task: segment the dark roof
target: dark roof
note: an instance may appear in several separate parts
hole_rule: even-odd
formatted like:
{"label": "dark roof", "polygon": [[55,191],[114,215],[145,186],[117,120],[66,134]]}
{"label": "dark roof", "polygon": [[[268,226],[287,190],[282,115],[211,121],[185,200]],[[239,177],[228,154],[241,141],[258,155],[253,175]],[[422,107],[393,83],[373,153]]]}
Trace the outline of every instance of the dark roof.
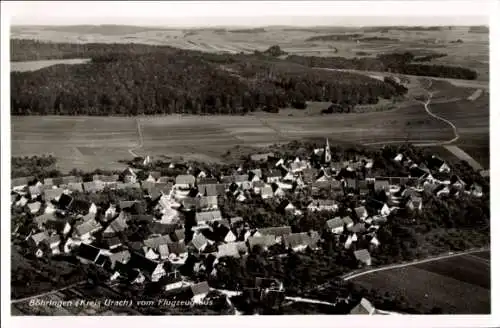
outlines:
{"label": "dark roof", "polygon": [[73,198],[70,196],[66,194],[61,194],[60,199],[59,197],[58,204],[59,208],[64,209],[64,210],[68,209],[73,201]]}
{"label": "dark roof", "polygon": [[90,208],[91,204],[90,202],[83,200],[76,199],[71,203],[70,210],[77,213],[83,214],[87,214]]}
{"label": "dark roof", "polygon": [[132,252],[131,255],[129,262],[127,263],[129,267],[138,269],[142,272],[149,276],[152,274],[158,265],[158,263],[147,258],[135,252]]}
{"label": "dark roof", "polygon": [[280,177],[282,176],[282,172],[280,170],[274,169],[272,169],[268,171],[265,176],[268,177]]}
{"label": "dark roof", "polygon": [[100,249],[93,246],[82,243],[78,249],[77,254],[77,256],[90,261],[95,261],[100,251]]}
{"label": "dark roof", "polygon": [[349,188],[356,189],[357,187],[357,181],[358,180],[349,178],[347,179],[346,180],[346,187]]}
{"label": "dark roof", "polygon": [[117,246],[115,245],[120,245],[121,243],[120,239],[117,237],[111,237],[113,238],[109,238],[105,239],[105,241],[108,247]]}
{"label": "dark roof", "polygon": [[147,225],[152,234],[153,233],[158,234],[163,234],[161,235],[173,233],[177,228],[177,224],[166,224],[159,222],[151,222]]}

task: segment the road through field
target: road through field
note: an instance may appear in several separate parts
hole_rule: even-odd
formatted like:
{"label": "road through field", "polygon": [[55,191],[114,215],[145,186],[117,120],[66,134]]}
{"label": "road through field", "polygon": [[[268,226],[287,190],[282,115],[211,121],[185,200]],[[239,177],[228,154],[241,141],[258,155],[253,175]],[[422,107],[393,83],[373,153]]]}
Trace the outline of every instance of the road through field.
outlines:
{"label": "road through field", "polygon": [[[416,140],[404,140],[406,141],[398,140],[392,140],[381,142],[377,142],[365,143],[364,145],[370,146],[371,145],[389,144],[400,143],[412,143],[416,146],[437,146],[450,144],[457,141],[460,137],[457,130],[456,126],[450,121],[442,117],[435,114],[430,110],[429,106],[431,102],[433,94],[431,91],[428,91],[428,97],[425,102],[419,101],[424,107],[425,110],[428,115],[445,123],[451,127],[454,133],[454,137],[447,141],[438,141]],[[432,85],[432,80],[429,80],[429,86],[426,88],[430,89]]]}
{"label": "road through field", "polygon": [[140,156],[135,153],[135,150],[139,149],[143,147],[143,139],[141,125],[137,117],[135,120],[137,126],[137,130],[139,141],[139,145],[131,149],[129,149],[129,153],[133,156],[135,157],[139,157]]}
{"label": "road through field", "polygon": [[383,271],[411,266],[429,262],[437,261],[449,258],[471,254],[483,252],[489,249],[481,249],[479,250],[473,250],[456,253],[438,256],[431,258],[420,260],[415,261],[407,263],[397,264],[388,265],[383,267],[371,269],[366,271],[355,273],[349,273],[341,277],[346,281],[363,276],[369,274],[381,271]]}

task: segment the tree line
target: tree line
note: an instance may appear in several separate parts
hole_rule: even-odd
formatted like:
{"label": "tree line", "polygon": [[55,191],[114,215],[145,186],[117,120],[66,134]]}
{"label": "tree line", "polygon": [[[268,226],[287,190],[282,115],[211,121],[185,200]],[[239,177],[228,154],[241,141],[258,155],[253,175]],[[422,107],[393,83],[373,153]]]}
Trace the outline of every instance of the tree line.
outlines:
{"label": "tree line", "polygon": [[[383,54],[374,58],[355,58],[333,57],[297,56],[298,55],[289,56],[286,60],[311,67],[364,70],[373,71],[383,71],[404,74],[424,76],[473,80],[477,78],[477,72],[463,67],[431,64],[420,64],[414,63],[416,58],[417,61],[422,61],[420,57],[415,58],[413,54],[408,52],[404,53]],[[427,60],[438,57],[434,56],[431,58],[423,58]]]}

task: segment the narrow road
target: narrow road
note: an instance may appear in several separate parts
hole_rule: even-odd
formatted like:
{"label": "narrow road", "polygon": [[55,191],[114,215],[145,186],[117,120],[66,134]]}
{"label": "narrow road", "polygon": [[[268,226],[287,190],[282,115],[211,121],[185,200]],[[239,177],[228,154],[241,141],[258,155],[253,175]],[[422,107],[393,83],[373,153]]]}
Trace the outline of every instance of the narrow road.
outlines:
{"label": "narrow road", "polygon": [[[425,110],[428,115],[445,123],[451,127],[455,136],[452,139],[447,141],[427,140],[394,140],[378,142],[368,143],[364,143],[365,146],[384,144],[410,143],[416,146],[425,146],[423,147],[432,146],[439,146],[448,145],[452,143],[457,141],[460,137],[456,127],[452,122],[431,112],[429,107],[432,99],[433,94],[429,89],[428,94],[428,98],[424,101],[420,101],[424,107]],[[429,84],[427,88],[428,90],[432,85],[432,80],[429,80]]]}
{"label": "narrow road", "polygon": [[19,303],[24,302],[31,299],[43,297],[49,295],[54,294],[61,291],[75,287],[82,284],[86,283],[86,280],[85,280],[70,285],[65,287],[43,293],[36,295],[23,298],[14,300],[11,300],[11,303],[16,304],[14,303]]}
{"label": "narrow road", "polygon": [[129,153],[133,156],[136,157],[140,157],[139,155],[135,153],[135,150],[139,149],[143,147],[143,138],[141,126],[138,118],[136,117],[135,119],[137,127],[138,134],[139,140],[139,145],[133,148],[129,149]]}
{"label": "narrow road", "polygon": [[373,269],[357,273],[349,273],[341,277],[346,281],[376,272],[406,267],[423,263],[431,262],[449,258],[455,257],[481,252],[487,251],[489,249],[481,249],[479,250],[474,250],[444,255],[439,256],[427,259],[415,261],[407,263],[399,264],[388,265],[383,267]]}
{"label": "narrow road", "polygon": [[[424,102],[422,102],[427,113],[434,118],[442,121],[449,125],[452,129],[455,137],[450,140],[445,142],[441,142],[441,145],[450,144],[458,140],[460,136],[459,135],[456,126],[450,121],[431,112],[429,105],[430,105],[433,94],[431,91],[428,91],[428,99]],[[429,84],[428,88],[429,90],[432,85],[432,80],[429,80]]]}

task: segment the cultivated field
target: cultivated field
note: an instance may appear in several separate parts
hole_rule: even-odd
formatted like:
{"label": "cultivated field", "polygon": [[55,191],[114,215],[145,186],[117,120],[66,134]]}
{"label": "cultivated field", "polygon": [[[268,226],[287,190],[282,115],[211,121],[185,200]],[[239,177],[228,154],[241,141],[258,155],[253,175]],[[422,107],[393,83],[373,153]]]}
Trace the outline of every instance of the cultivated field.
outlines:
{"label": "cultivated field", "polygon": [[387,292],[393,295],[402,295],[415,307],[420,307],[425,313],[429,313],[433,307],[441,308],[444,314],[490,314],[490,267],[489,252],[471,254],[400,268],[376,272],[355,278],[351,281],[369,290],[374,289],[382,295]]}
{"label": "cultivated field", "polygon": [[37,70],[54,65],[61,64],[71,65],[72,64],[83,64],[89,61],[89,59],[67,59],[63,60],[43,60],[35,61],[15,62],[11,62],[11,72],[18,72],[33,71]]}
{"label": "cultivated field", "polygon": [[[87,170],[95,168],[117,168],[123,166],[117,161],[133,157],[129,150],[139,155],[157,155],[180,156],[199,160],[216,161],[230,148],[237,145],[250,146],[264,146],[275,143],[311,137],[329,137],[332,144],[336,142],[366,142],[396,140],[449,140],[453,135],[445,124],[428,117],[420,104],[416,103],[393,110],[381,112],[306,116],[286,116],[279,114],[257,113],[245,116],[161,116],[134,118],[104,117],[57,117],[53,116],[11,117],[12,135],[12,156],[23,156],[50,153],[57,157],[59,168],[64,171],[76,168]],[[139,135],[138,123],[141,131]]]}

